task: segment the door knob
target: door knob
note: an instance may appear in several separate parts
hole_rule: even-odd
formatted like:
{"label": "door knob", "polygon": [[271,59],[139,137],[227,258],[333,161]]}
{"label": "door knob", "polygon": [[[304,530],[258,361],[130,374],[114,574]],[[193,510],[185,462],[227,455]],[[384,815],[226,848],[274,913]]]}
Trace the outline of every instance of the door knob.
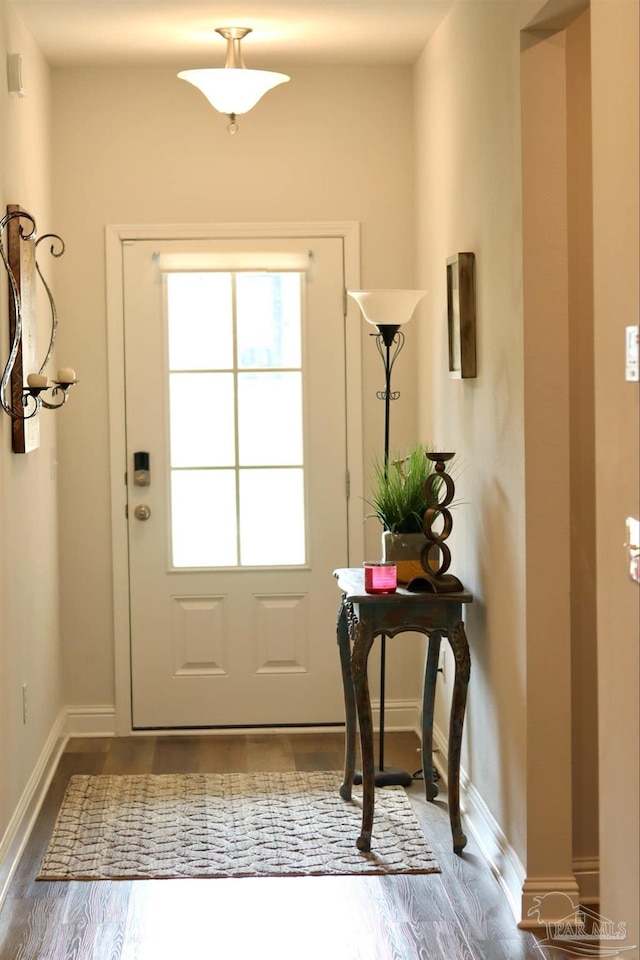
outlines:
{"label": "door knob", "polygon": [[151,515],[151,511],[149,506],[145,504],[140,504],[135,507],[134,514],[138,520],[145,521],[149,519]]}

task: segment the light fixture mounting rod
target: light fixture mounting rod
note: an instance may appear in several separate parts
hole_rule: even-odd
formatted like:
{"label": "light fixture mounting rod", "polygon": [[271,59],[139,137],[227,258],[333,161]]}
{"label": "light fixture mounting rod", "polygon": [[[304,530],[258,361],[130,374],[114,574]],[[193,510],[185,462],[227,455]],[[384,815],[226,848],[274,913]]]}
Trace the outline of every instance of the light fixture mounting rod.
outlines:
{"label": "light fixture mounting rod", "polygon": [[245,68],[241,47],[241,40],[253,30],[251,28],[241,27],[223,27],[221,28],[216,28],[216,32],[227,40],[227,48],[225,68]]}

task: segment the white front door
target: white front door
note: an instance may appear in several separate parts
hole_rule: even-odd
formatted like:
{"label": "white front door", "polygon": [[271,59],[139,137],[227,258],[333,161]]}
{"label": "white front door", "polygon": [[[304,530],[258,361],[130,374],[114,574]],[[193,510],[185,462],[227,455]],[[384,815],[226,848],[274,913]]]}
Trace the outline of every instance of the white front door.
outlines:
{"label": "white front door", "polygon": [[[338,594],[331,570],[348,564],[348,542],[343,239],[325,237],[309,239],[125,241],[123,248],[125,385],[133,728],[154,728],[329,723],[343,720],[343,702],[335,630]],[[148,454],[148,486],[134,468],[144,466]]]}

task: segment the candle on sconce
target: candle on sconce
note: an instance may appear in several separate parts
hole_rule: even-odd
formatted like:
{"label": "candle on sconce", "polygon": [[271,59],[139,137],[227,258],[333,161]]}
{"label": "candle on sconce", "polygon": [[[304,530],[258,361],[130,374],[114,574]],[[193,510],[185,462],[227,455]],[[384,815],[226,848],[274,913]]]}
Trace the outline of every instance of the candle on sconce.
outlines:
{"label": "candle on sconce", "polygon": [[76,381],[76,371],[72,368],[59,368],[57,375],[57,383],[72,383]]}
{"label": "candle on sconce", "polygon": [[32,373],[27,376],[27,381],[28,387],[35,389],[46,389],[48,381],[46,375],[39,373]]}

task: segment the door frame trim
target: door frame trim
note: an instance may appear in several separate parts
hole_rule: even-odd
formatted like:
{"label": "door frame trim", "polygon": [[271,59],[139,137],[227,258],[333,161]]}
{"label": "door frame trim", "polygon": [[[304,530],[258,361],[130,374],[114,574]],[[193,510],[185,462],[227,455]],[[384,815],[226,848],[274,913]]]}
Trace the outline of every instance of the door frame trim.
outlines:
{"label": "door frame trim", "polygon": [[[343,240],[345,285],[348,290],[360,287],[360,226],[358,222],[330,222],[109,225],[105,227],[107,340],[110,466],[115,692],[115,731],[118,736],[132,735],[131,651],[127,529],[125,512],[127,504],[124,354],[123,245],[138,240],[215,239],[339,238]],[[362,401],[362,335],[359,308],[345,293],[346,422],[347,440],[347,463],[350,481],[350,495],[347,503],[349,527],[348,554],[350,567],[362,562],[364,546],[363,502],[362,495],[364,480]]]}

